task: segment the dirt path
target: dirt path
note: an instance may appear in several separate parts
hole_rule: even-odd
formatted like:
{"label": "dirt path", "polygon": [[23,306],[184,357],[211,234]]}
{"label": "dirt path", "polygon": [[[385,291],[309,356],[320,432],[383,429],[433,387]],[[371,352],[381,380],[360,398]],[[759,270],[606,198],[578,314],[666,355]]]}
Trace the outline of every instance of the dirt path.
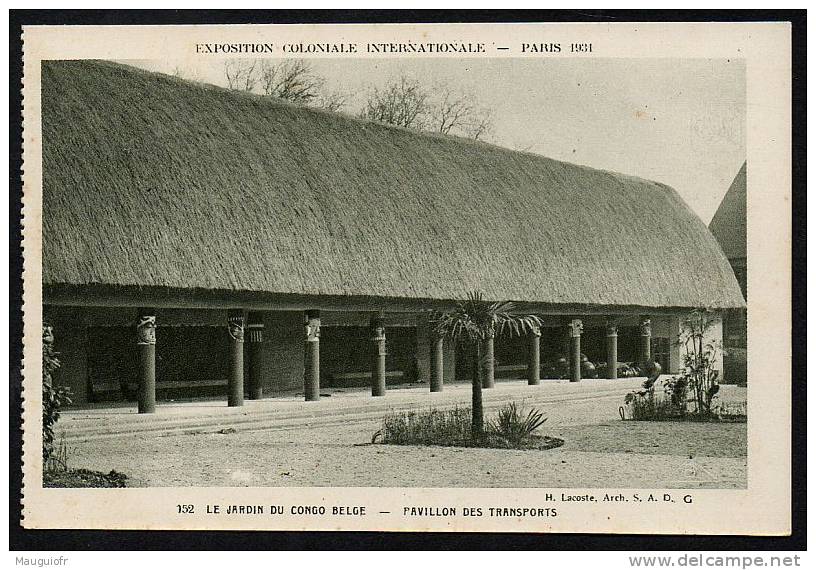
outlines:
{"label": "dirt path", "polygon": [[369,445],[372,434],[378,429],[380,412],[345,414],[339,422],[327,422],[322,417],[303,417],[287,426],[268,421],[265,425],[247,424],[224,428],[212,423],[186,432],[134,432],[123,438],[71,439],[71,466],[106,471],[123,471],[131,477],[130,485],[149,486],[287,486],[574,487],[683,488],[719,487],[738,488],[747,485],[746,424],[705,424],[654,422],[621,422],[617,415],[617,399],[601,396],[597,398],[580,398],[541,405],[549,417],[544,433],[565,438],[565,446],[551,451],[522,451]]}

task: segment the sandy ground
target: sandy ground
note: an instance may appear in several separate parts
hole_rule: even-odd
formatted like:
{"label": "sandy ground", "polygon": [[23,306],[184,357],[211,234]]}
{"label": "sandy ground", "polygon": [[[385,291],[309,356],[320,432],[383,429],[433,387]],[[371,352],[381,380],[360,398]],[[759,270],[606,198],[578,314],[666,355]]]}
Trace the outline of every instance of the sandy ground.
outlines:
{"label": "sandy ground", "polygon": [[[385,403],[358,394],[341,401],[325,401],[312,408],[278,402],[256,410],[220,411],[200,416],[202,407],[191,406],[165,414],[161,430],[145,431],[158,420],[107,410],[69,412],[63,420],[71,465],[107,472],[112,469],[128,474],[131,486],[242,486],[529,487],[744,488],[747,483],[747,424],[655,422],[621,422],[617,411],[627,387],[622,383],[615,393],[602,383],[579,388],[555,386],[544,391],[498,388],[489,395],[488,408],[521,397],[543,409],[549,418],[542,432],[565,439],[565,446],[554,450],[533,451],[373,445],[369,442],[387,408],[423,407],[409,390]],[[467,386],[447,391],[445,405],[467,402]],[[726,387],[723,399],[745,400],[745,388]]]}

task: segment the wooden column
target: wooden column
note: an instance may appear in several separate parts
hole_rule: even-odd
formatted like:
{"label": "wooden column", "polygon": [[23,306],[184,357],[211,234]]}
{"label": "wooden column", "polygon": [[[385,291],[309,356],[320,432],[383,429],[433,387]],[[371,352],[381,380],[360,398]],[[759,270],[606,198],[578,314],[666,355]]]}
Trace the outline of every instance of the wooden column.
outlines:
{"label": "wooden column", "polygon": [[54,378],[58,378],[60,383],[71,390],[72,405],[82,405],[95,400],[91,387],[91,381],[88,372],[89,343],[88,334],[88,320],[87,309],[78,307],[52,307],[47,309],[49,314],[43,316],[43,325],[50,323],[53,327],[54,335],[53,346],[58,355],[60,366],[53,374]]}
{"label": "wooden column", "polygon": [[494,349],[494,335],[490,335],[484,339],[484,361],[483,388],[489,389],[495,387],[495,372]]}
{"label": "wooden column", "polygon": [[572,319],[568,325],[568,329],[570,340],[570,382],[579,382],[581,379],[581,334],[583,329],[583,325],[581,319]]}
{"label": "wooden column", "polygon": [[442,392],[444,383],[444,338],[432,332],[431,339],[431,360],[430,383],[430,392]]}
{"label": "wooden column", "polygon": [[228,407],[238,407],[243,406],[244,400],[244,356],[243,352],[244,348],[244,315],[243,311],[232,311],[228,316],[228,328],[230,348],[230,369],[228,379]]}
{"label": "wooden column", "polygon": [[373,346],[372,371],[372,377],[371,381],[372,395],[376,397],[384,396],[386,391],[386,338],[384,322],[384,317],[381,313],[372,317],[370,321],[371,338]]}
{"label": "wooden column", "polygon": [[151,309],[140,309],[136,327],[139,358],[138,413],[154,413],[156,406],[156,386],[155,363],[156,341],[155,330],[156,322],[155,311]]}
{"label": "wooden column", "polygon": [[443,344],[443,376],[444,380],[450,383],[457,378],[457,355],[456,344],[453,342],[448,342]]}
{"label": "wooden column", "polygon": [[416,376],[413,380],[419,383],[430,383],[431,374],[432,346],[432,341],[431,339],[433,335],[432,326],[427,314],[423,312],[416,315],[415,355],[416,371]]}
{"label": "wooden column", "polygon": [[263,374],[264,370],[263,335],[264,331],[263,316],[261,313],[249,313],[247,321],[248,359],[249,395],[249,399],[254,400],[258,400],[263,398]]}
{"label": "wooden column", "polygon": [[318,401],[320,398],[320,360],[319,349],[320,327],[320,312],[317,310],[311,310],[306,312],[306,330],[304,364],[304,392],[306,401]]}
{"label": "wooden column", "polygon": [[536,327],[529,335],[528,370],[528,385],[538,385],[540,382],[540,346],[541,332],[540,328]]}
{"label": "wooden column", "polygon": [[669,316],[669,363],[668,370],[665,372],[672,374],[678,374],[680,371],[682,363],[680,354],[681,334],[681,325],[680,318],[676,316]]}
{"label": "wooden column", "polygon": [[613,322],[608,321],[606,325],[606,337],[607,371],[607,379],[617,379],[618,343],[618,339],[617,324]]}
{"label": "wooden column", "polygon": [[651,322],[650,318],[643,316],[640,321],[640,338],[639,363],[643,368],[651,359],[651,337],[652,335]]}

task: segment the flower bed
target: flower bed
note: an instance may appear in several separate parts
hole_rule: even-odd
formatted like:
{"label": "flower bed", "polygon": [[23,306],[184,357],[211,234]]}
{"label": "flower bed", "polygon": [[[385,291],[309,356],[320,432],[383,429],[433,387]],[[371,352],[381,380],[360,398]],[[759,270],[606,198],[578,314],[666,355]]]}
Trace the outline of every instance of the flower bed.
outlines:
{"label": "flower bed", "polygon": [[471,435],[471,409],[467,407],[456,407],[444,410],[432,409],[421,412],[402,412],[392,413],[383,418],[382,428],[373,435],[372,442],[395,445],[428,445],[458,447],[477,447],[503,449],[542,450],[557,448],[564,444],[562,439],[533,433],[547,420],[539,410],[531,409],[525,416],[521,411],[521,407],[513,402],[502,407],[497,413],[494,419],[488,421],[484,436],[478,440],[474,440]]}

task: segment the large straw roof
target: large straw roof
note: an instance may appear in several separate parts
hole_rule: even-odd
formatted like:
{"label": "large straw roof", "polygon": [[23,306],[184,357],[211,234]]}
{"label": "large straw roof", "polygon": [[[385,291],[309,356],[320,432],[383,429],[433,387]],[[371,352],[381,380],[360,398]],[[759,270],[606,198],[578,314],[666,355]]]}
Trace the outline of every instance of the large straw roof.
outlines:
{"label": "large straw roof", "polygon": [[708,229],[671,188],[658,183],[447,136],[435,136],[290,105],[267,98],[187,82],[117,64],[95,61],[43,62],[43,285],[90,285],[420,299],[456,299],[477,288],[490,298],[555,304],[620,305],[650,307],[736,307],[744,303],[730,266]]}

